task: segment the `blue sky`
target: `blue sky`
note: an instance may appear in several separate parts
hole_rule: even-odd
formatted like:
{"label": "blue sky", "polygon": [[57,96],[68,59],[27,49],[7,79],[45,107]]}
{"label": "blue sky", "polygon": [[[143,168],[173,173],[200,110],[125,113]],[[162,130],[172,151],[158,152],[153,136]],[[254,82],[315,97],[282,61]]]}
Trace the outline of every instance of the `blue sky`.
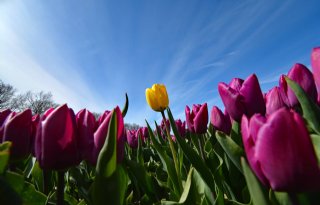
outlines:
{"label": "blue sky", "polygon": [[160,119],[160,115],[149,108],[145,100],[145,89],[155,83],[164,83],[167,87],[170,99],[170,106],[176,118],[184,118],[184,109],[186,105],[208,102],[209,111],[214,104],[223,107],[216,88],[219,82],[228,82],[234,77],[245,78],[252,73],[256,73],[260,81],[262,89],[266,91],[276,84],[280,74],[286,73],[294,63],[299,62],[309,66],[311,49],[316,46],[320,46],[320,1],[281,1],[277,0],[255,1],[210,1],[162,0],[130,1],[75,1],[50,0],[44,1],[0,0],[0,79],[15,86],[21,93],[27,90],[40,91],[51,91],[57,103],[66,103],[77,111],[85,107],[98,113],[124,103],[124,92],[129,93],[130,107],[125,121],[144,124],[144,119],[151,121]]}

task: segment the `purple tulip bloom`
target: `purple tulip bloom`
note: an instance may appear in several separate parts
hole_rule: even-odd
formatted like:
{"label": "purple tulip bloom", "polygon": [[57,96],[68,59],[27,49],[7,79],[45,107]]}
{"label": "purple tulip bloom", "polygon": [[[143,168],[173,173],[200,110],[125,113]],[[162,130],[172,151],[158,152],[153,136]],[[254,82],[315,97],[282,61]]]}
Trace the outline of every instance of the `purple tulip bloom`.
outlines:
{"label": "purple tulip bloom", "polygon": [[317,89],[318,95],[318,104],[320,101],[320,47],[315,47],[317,48],[313,48],[311,56],[311,64],[314,78]]}
{"label": "purple tulip bloom", "polygon": [[3,138],[5,123],[8,118],[8,116],[13,112],[9,109],[4,109],[6,110],[1,110],[0,113],[0,142],[2,142]]}
{"label": "purple tulip bloom", "polygon": [[174,121],[176,122],[175,123],[178,131],[180,135],[180,136],[184,138],[186,135],[186,123],[184,120],[183,122],[179,119]]}
{"label": "purple tulip bloom", "polygon": [[60,106],[55,109],[52,108],[46,111],[42,117],[39,124],[36,136],[35,152],[36,156],[41,168],[48,170],[62,170],[76,165],[80,163],[80,158],[76,143],[77,135],[76,122],[75,115],[72,109],[65,104]]}
{"label": "purple tulip bloom", "polygon": [[148,129],[147,127],[140,127],[139,130],[140,133],[142,138],[142,141],[145,142],[149,136]]}
{"label": "purple tulip bloom", "polygon": [[129,145],[131,148],[136,149],[138,146],[138,134],[139,134],[138,130],[127,130],[127,141]]}
{"label": "purple tulip bloom", "polygon": [[3,141],[11,141],[12,145],[10,149],[10,159],[13,160],[19,160],[24,158],[28,156],[31,152],[31,148],[32,126],[32,110],[28,109],[24,111],[16,114],[17,113],[12,112],[7,118],[5,122],[3,136]]}
{"label": "purple tulip bloom", "polygon": [[281,108],[283,107],[287,107],[287,98],[279,87],[278,88],[277,86],[268,91],[268,92],[265,96],[266,110],[266,114],[269,115]]}
{"label": "purple tulip bloom", "polygon": [[190,109],[187,105],[185,109],[186,119],[187,125],[190,132],[198,134],[202,134],[206,133],[207,129],[208,119],[208,112],[207,103],[205,103],[201,105],[200,104],[196,105],[193,105],[192,110],[190,113]]}
{"label": "purple tulip bloom", "polygon": [[[96,163],[98,156],[105,142],[107,134],[109,129],[109,125],[112,115],[113,112],[110,112],[106,111],[99,119],[99,126],[95,132],[94,135],[94,142],[93,155],[93,159]],[[114,110],[115,113],[116,111],[117,123],[117,162],[120,163],[122,162],[124,155],[124,138],[123,140],[124,123],[122,114],[120,108],[117,106]]]}
{"label": "purple tulip bloom", "polygon": [[97,122],[94,116],[91,112],[86,109],[81,109],[76,115],[76,119],[79,137],[78,140],[78,145],[80,152],[81,158],[88,161],[91,164],[96,164],[97,158],[98,157],[93,155],[94,143],[94,134],[96,127]]}
{"label": "purple tulip bloom", "polygon": [[248,161],[253,170],[262,183],[276,191],[297,192],[318,191],[320,187],[320,172],[315,152],[307,129],[301,116],[294,111],[290,111],[285,108],[281,108],[270,115],[267,118],[259,114],[252,116],[250,120],[245,116],[242,117],[241,128],[243,141]]}
{"label": "purple tulip bloom", "polygon": [[229,116],[228,113],[222,113],[222,112],[218,107],[214,106],[213,107],[211,111],[211,117],[210,119],[211,123],[215,129],[223,132],[229,135],[231,131],[231,121]]}
{"label": "purple tulip bloom", "polygon": [[244,81],[240,79],[236,78],[231,81],[228,86],[226,83],[219,83],[218,90],[226,110],[231,117],[236,121],[240,121],[243,114],[247,115],[249,117],[256,113],[260,113],[264,115],[266,109],[262,92],[257,78],[255,74],[252,74]]}
{"label": "purple tulip bloom", "polygon": [[[309,69],[303,65],[301,64],[295,64],[290,70],[288,73],[288,78],[289,78],[299,84],[306,93],[308,94],[310,98],[316,102],[317,97],[317,93],[313,75]],[[285,77],[281,75],[279,84],[282,91],[284,93],[288,100],[287,101],[287,105],[292,108],[296,107],[295,106],[299,105],[299,103],[294,93],[291,89],[287,84],[284,78]]]}

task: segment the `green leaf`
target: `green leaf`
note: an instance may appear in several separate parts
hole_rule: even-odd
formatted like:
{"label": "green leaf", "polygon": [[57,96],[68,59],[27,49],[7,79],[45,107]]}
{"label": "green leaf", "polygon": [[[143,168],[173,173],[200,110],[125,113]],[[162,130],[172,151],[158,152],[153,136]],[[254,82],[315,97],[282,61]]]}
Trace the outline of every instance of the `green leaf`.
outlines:
{"label": "green leaf", "polygon": [[5,170],[7,166],[10,154],[10,148],[12,144],[10,141],[7,141],[0,144],[0,174],[2,174]]}
{"label": "green leaf", "polygon": [[137,182],[142,190],[150,197],[148,198],[155,199],[156,194],[154,186],[152,179],[150,175],[146,170],[145,167],[140,164],[135,162],[136,161],[129,160],[125,160],[126,164],[128,167],[130,172],[132,172],[134,176],[137,180]]}
{"label": "green leaf", "polygon": [[264,191],[261,185],[256,177],[248,165],[245,159],[242,156],[241,161],[241,163],[243,170],[244,175],[246,180],[249,191],[254,205],[266,205],[270,204],[267,199],[265,195]]}
{"label": "green leaf", "polygon": [[20,205],[22,205],[22,200],[20,196],[18,194],[2,176],[0,176],[0,204]]}
{"label": "green leaf", "polygon": [[307,120],[307,122],[314,131],[318,134],[320,134],[320,110],[316,103],[312,101],[303,89],[295,82],[287,77],[285,77],[285,79],[287,83],[293,91],[295,94],[297,98],[300,103],[303,113],[303,117]]}
{"label": "green leaf", "polygon": [[121,165],[117,165],[117,152],[116,148],[117,138],[117,121],[116,114],[113,110],[112,116],[110,121],[108,133],[104,144],[102,149],[99,154],[96,170],[96,176],[94,182],[93,182],[91,191],[92,201],[94,205],[102,205],[107,203],[105,202],[112,202],[112,204],[119,205],[123,204],[128,183],[127,175]]}
{"label": "green leaf", "polygon": [[178,178],[174,165],[173,160],[167,155],[163,149],[161,144],[156,140],[151,128],[147,121],[146,121],[150,138],[151,138],[153,144],[152,144],[155,149],[158,153],[165,169],[167,170],[168,174],[169,177],[172,182],[174,188],[174,192],[177,197],[181,196],[180,195],[180,188]]}
{"label": "green leaf", "polygon": [[315,134],[312,134],[310,135],[315,151],[318,161],[319,166],[320,164],[320,136]]}
{"label": "green leaf", "polygon": [[216,134],[217,139],[220,144],[228,156],[239,170],[242,173],[241,165],[240,160],[241,157],[244,156],[244,152],[242,148],[223,132],[217,131]]}
{"label": "green leaf", "polygon": [[127,93],[125,94],[126,100],[124,106],[122,110],[122,114],[123,118],[125,117],[129,106],[129,101]]}
{"label": "green leaf", "polygon": [[186,143],[184,139],[182,139],[178,131],[172,114],[170,108],[167,108],[167,112],[170,122],[173,132],[176,138],[177,143],[179,144],[183,152],[188,159],[199,173],[201,176],[211,189],[212,193],[216,192],[215,191],[214,189],[215,185],[214,178],[210,170],[203,161],[201,157],[199,156],[195,150]]}

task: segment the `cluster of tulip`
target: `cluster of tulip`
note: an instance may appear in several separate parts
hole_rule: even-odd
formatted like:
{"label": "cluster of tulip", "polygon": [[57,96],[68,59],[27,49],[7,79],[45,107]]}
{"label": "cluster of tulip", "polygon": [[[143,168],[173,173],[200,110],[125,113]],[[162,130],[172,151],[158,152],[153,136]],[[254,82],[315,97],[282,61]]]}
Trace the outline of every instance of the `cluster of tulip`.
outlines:
{"label": "cluster of tulip", "polygon": [[[217,87],[225,108],[224,112],[216,106],[211,107],[210,120],[207,103],[185,107],[185,121],[175,120],[169,107],[169,99],[165,85],[156,84],[146,90],[146,100],[152,109],[161,113],[163,119],[160,125],[156,123],[153,131],[147,121],[147,127],[130,130],[124,129],[124,118],[128,105],[128,98],[122,112],[118,106],[111,111],[105,111],[97,120],[90,111],[83,109],[76,114],[66,104],[48,110],[41,116],[37,115],[33,116],[29,109],[20,113],[4,110],[0,112],[0,158],[0,204],[70,204],[74,205],[97,204],[210,204],[223,205],[227,204],[284,205],[310,205],[319,204],[320,180],[320,47],[313,49],[311,59],[312,72],[302,64],[295,64],[286,75],[280,76],[279,85],[264,94],[261,90],[257,76],[253,74],[246,79],[233,78],[229,84],[221,82]],[[58,173],[58,177],[51,174]]]}
{"label": "cluster of tulip", "polygon": [[[36,158],[39,163],[41,168],[47,170],[63,170],[78,165],[82,160],[86,160],[94,166],[97,162],[98,155],[106,139],[108,128],[112,113],[110,111],[106,111],[96,120],[93,114],[89,111],[85,109],[81,110],[75,115],[71,108],[65,104],[55,108],[51,108],[45,112],[41,118],[38,114],[33,116],[30,108],[20,113],[12,112],[8,109],[0,112],[0,118],[1,128],[0,137],[1,141],[12,141],[10,157],[10,161],[14,162],[24,159],[32,153]],[[117,106],[114,110],[118,116],[118,141],[119,149],[118,160],[121,161],[123,157],[124,142],[123,137],[124,123],[120,109]]]}

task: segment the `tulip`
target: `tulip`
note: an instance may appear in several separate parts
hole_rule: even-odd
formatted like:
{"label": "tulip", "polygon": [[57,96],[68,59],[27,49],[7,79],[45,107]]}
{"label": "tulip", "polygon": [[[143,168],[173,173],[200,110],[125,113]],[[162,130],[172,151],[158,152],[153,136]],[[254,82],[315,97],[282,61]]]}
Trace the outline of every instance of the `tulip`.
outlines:
{"label": "tulip", "polygon": [[147,127],[141,127],[139,128],[141,136],[143,141],[145,142],[149,136],[148,129]]}
{"label": "tulip", "polygon": [[10,109],[4,109],[6,110],[1,110],[0,113],[0,142],[2,142],[3,135],[4,131],[5,122],[6,122],[8,116],[10,115],[11,111]]}
{"label": "tulip", "polygon": [[127,141],[130,147],[136,149],[138,146],[138,139],[139,131],[137,130],[127,130]]}
{"label": "tulip", "polygon": [[186,118],[187,125],[190,132],[198,134],[202,134],[206,133],[207,129],[208,119],[208,114],[207,103],[205,103],[201,105],[193,105],[192,111],[190,113],[190,109],[187,105],[185,110]]}
{"label": "tulip", "polygon": [[[290,70],[288,73],[288,78],[289,78],[299,84],[312,100],[316,102],[317,97],[317,93],[313,75],[309,69],[303,65],[301,64],[295,64]],[[298,105],[299,105],[299,103],[294,93],[291,89],[287,84],[284,78],[285,77],[281,75],[279,85],[280,83],[280,87],[287,98],[287,104],[288,106],[293,108]]]}
{"label": "tulip", "polygon": [[155,84],[151,87],[153,88],[147,88],[146,91],[146,99],[149,106],[155,111],[161,112],[168,107],[169,103],[168,95],[165,86],[161,84]]}
{"label": "tulip", "polygon": [[170,122],[167,118],[164,122],[164,120],[161,121],[161,125],[160,126],[163,133],[164,135],[166,132],[166,126],[168,128],[169,132],[171,131]]}
{"label": "tulip", "polygon": [[281,108],[284,107],[286,107],[287,98],[279,87],[278,88],[277,86],[268,91],[268,92],[265,96],[266,110],[266,114],[269,115]]}
{"label": "tulip", "polygon": [[35,156],[35,141],[36,135],[40,120],[40,116],[41,115],[37,114],[33,116],[32,117],[32,127],[31,142],[31,151],[33,156]]}
{"label": "tulip", "polygon": [[[105,142],[107,134],[108,134],[109,125],[112,115],[112,111],[107,114],[104,114],[108,112],[106,112],[102,115],[106,115],[104,116],[99,118],[100,123],[98,128],[97,129],[94,134],[94,142],[93,155],[94,163],[95,165],[97,160],[100,152]],[[114,110],[115,113],[116,111],[117,123],[117,162],[120,163],[122,162],[124,155],[124,123],[121,111],[119,107],[117,106]]]}
{"label": "tulip", "polygon": [[211,111],[211,117],[210,119],[211,123],[215,129],[223,132],[229,135],[231,131],[231,121],[229,116],[226,112],[225,115],[218,107],[214,106],[213,107]]}
{"label": "tulip", "polygon": [[36,136],[35,154],[41,168],[47,170],[63,170],[75,165],[77,165],[80,161],[79,153],[77,147],[77,143],[76,141],[77,137],[76,122],[75,115],[72,109],[65,104],[55,108],[56,109],[51,108],[45,112],[40,121]]}
{"label": "tulip", "polygon": [[302,117],[294,111],[290,111],[285,108],[281,108],[270,115],[267,118],[259,114],[254,115],[250,119],[243,115],[241,125],[242,137],[247,158],[252,169],[262,183],[276,191],[297,192],[319,191],[320,185],[320,172],[314,148],[311,141],[307,128]]}
{"label": "tulip", "polygon": [[233,79],[228,85],[224,83],[219,83],[218,90],[226,110],[231,117],[236,121],[240,121],[243,114],[247,115],[249,117],[256,113],[265,114],[266,109],[262,92],[257,78],[255,74],[248,77],[245,81],[237,78]]}
{"label": "tulip", "polygon": [[175,119],[175,123],[178,131],[181,137],[185,137],[186,135],[186,129],[185,124],[186,124],[185,120],[183,123],[180,119],[176,120]]}
{"label": "tulip", "polygon": [[18,160],[22,159],[26,157],[30,154],[31,150],[31,146],[32,124],[32,110],[28,109],[24,111],[16,114],[14,112],[12,113],[8,116],[4,126],[3,141],[10,141],[12,142],[12,146],[10,149],[10,159],[14,160]]}
{"label": "tulip", "polygon": [[315,47],[317,48],[313,48],[311,56],[311,64],[314,78],[318,93],[318,102],[320,102],[320,47]]}
{"label": "tulip", "polygon": [[76,120],[78,131],[79,136],[78,141],[78,145],[80,152],[81,158],[85,160],[89,161],[90,164],[95,164],[97,160],[97,159],[93,157],[94,141],[94,134],[96,127],[97,122],[94,116],[91,112],[86,109],[81,109],[76,115]]}

